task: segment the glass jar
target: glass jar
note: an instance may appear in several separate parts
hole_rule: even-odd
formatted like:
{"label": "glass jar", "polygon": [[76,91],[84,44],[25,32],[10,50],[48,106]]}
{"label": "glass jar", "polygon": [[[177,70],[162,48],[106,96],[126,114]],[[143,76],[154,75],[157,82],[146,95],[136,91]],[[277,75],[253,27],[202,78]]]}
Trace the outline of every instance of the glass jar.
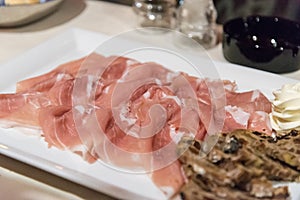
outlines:
{"label": "glass jar", "polygon": [[133,3],[133,8],[134,10],[137,14],[138,22],[137,22],[140,27],[155,27],[173,29],[176,27],[176,4],[177,6],[176,0],[134,0]]}
{"label": "glass jar", "polygon": [[211,48],[217,44],[217,37],[216,24],[217,12],[214,5],[213,0],[184,0],[182,4],[179,8],[178,21],[178,30],[196,41],[200,44],[205,48]]}

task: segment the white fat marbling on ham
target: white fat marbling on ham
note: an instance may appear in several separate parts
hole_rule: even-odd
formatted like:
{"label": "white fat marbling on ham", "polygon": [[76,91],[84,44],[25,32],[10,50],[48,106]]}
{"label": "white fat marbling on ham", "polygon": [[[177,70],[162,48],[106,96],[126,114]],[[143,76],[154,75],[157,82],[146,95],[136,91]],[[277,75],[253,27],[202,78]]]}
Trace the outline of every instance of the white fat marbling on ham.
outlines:
{"label": "white fat marbling on ham", "polygon": [[129,126],[135,124],[137,120],[137,119],[129,117],[128,105],[122,105],[120,111],[119,117],[122,122],[127,122],[127,123]]}
{"label": "white fat marbling on ham", "polygon": [[86,93],[87,96],[90,97],[92,93],[95,89],[94,87],[93,89],[94,81],[95,77],[94,76],[88,75],[87,78]]}
{"label": "white fat marbling on ham", "polygon": [[143,95],[144,98],[146,99],[150,98],[150,94],[151,95],[149,91],[146,91]]}
{"label": "white fat marbling on ham", "polygon": [[129,58],[126,62],[126,65],[129,66],[134,65],[140,63],[138,61],[130,59]]}
{"label": "white fat marbling on ham", "polygon": [[182,137],[185,133],[178,131],[177,132],[174,126],[171,126],[170,129],[170,136],[175,144],[178,144]]}
{"label": "white fat marbling on ham", "polygon": [[106,86],[103,91],[104,94],[108,94],[110,89],[110,86]]}
{"label": "white fat marbling on ham", "polygon": [[256,90],[254,90],[252,94],[251,101],[252,102],[256,101],[257,99],[258,97],[259,99],[260,93],[261,95],[260,91]]}
{"label": "white fat marbling on ham", "polygon": [[175,78],[179,76],[180,74],[180,72],[168,72],[166,76],[166,81],[168,82],[172,82],[174,79]]}
{"label": "white fat marbling on ham", "polygon": [[238,107],[229,105],[228,104],[225,108],[226,112],[229,112],[235,121],[236,122],[241,125],[246,126],[247,126],[250,115],[250,114],[246,112],[242,109]]}
{"label": "white fat marbling on ham", "polygon": [[236,91],[237,89],[237,84],[235,82],[225,81],[224,82],[224,89],[228,91]]}
{"label": "white fat marbling on ham", "polygon": [[[32,100],[28,101],[28,104],[32,105],[33,108],[37,109],[41,108],[41,106],[39,102],[35,100]],[[47,104],[50,105],[50,104],[51,103]]]}
{"label": "white fat marbling on ham", "polygon": [[85,111],[85,109],[82,105],[78,105],[74,107],[79,113],[83,115]]}
{"label": "white fat marbling on ham", "polygon": [[175,128],[172,124],[169,129],[169,133],[172,140],[175,144],[178,144],[183,136],[189,136],[190,138],[194,138],[195,136],[194,134],[190,132],[191,133],[183,132],[185,131],[176,130],[176,126]]}
{"label": "white fat marbling on ham", "polygon": [[180,99],[176,96],[172,95],[174,96],[171,95],[168,95],[163,92],[162,95],[162,97],[166,99],[170,99],[174,100],[177,104],[177,105],[181,106],[181,104],[182,104]]}
{"label": "white fat marbling on ham", "polygon": [[59,73],[56,78],[56,81],[59,81],[63,79],[63,78],[67,75],[63,73]]}
{"label": "white fat marbling on ham", "polygon": [[155,81],[156,84],[158,85],[162,85],[162,81],[156,78]]}
{"label": "white fat marbling on ham", "polygon": [[121,78],[116,81],[117,83],[121,83],[126,82],[126,78],[129,74],[130,73],[129,69],[131,68],[126,68],[121,77]]}
{"label": "white fat marbling on ham", "polygon": [[273,134],[272,133],[271,131],[272,131],[271,121],[269,119],[269,113],[262,111],[255,111],[253,114],[252,112],[249,120],[248,127],[248,128],[254,131],[256,131],[268,134],[269,135]]}
{"label": "white fat marbling on ham", "polygon": [[266,112],[262,111],[256,111],[255,113],[261,117],[260,120],[263,120],[266,115]]}

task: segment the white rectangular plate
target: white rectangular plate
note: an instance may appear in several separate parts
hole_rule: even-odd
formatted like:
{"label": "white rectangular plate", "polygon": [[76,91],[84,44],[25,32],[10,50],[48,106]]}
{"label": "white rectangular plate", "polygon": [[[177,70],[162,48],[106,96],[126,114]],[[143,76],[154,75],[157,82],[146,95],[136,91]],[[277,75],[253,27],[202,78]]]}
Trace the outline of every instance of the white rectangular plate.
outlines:
{"label": "white rectangular plate", "polygon": [[[41,138],[32,135],[30,136],[15,129],[0,129],[0,153],[14,158],[52,173],[106,194],[124,199],[164,199],[163,195],[152,182],[147,175],[128,174],[116,171],[98,162],[91,164],[86,163],[82,158],[68,151],[62,151],[55,148],[48,148],[47,143]],[[107,36],[97,33],[76,29],[72,29],[46,42],[27,52],[21,56],[4,65],[0,66],[0,93],[14,92],[16,82],[37,75],[50,71],[60,64],[90,54],[102,42],[108,38]],[[215,65],[221,78],[236,81],[240,90],[260,89],[263,92],[270,98],[272,98],[272,91],[279,88],[286,83],[296,82],[295,80],[264,72],[226,63],[215,62]],[[293,200],[298,200],[300,197],[300,184],[290,184]]]}

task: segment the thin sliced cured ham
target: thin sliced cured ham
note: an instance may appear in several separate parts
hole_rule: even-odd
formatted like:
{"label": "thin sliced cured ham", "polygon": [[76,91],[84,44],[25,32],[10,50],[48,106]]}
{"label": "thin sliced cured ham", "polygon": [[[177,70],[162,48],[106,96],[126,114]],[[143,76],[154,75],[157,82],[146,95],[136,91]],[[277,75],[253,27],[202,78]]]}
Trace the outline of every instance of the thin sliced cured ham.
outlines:
{"label": "thin sliced cured ham", "polygon": [[43,133],[43,137],[50,147],[54,146],[60,149],[68,149],[78,154],[91,163],[99,159],[112,165],[130,170],[142,169],[146,171],[154,171],[151,175],[154,182],[168,195],[172,195],[180,188],[184,181],[180,165],[177,159],[176,145],[185,134],[204,141],[208,135],[212,135],[222,132],[229,132],[236,129],[249,129],[270,134],[271,130],[269,123],[268,114],[271,110],[271,105],[268,99],[258,90],[240,93],[236,91],[236,84],[230,81],[213,80],[196,78],[184,73],[175,73],[156,63],[143,63],[124,57],[106,57],[96,54],[92,54],[86,57],[64,64],[46,74],[18,82],[16,94],[0,94],[0,120],[10,121],[19,125],[40,127]]}
{"label": "thin sliced cured ham", "polygon": [[[264,95],[264,94],[257,90],[250,91],[241,93],[233,92],[226,92],[227,105],[226,110],[233,114],[233,110],[239,110],[234,117],[236,120],[224,124],[224,129],[226,132],[230,132],[236,129],[240,125],[242,129],[247,129],[260,132],[266,133],[267,135],[271,135],[272,129],[270,125],[270,121],[267,115],[271,112],[272,107],[271,103]],[[237,126],[233,125],[237,123]],[[246,121],[245,119],[248,117]]]}
{"label": "thin sliced cured ham", "polygon": [[72,86],[74,79],[62,79],[55,82],[49,86],[45,86],[45,84],[41,83],[36,84],[34,87],[22,92],[17,93],[13,94],[0,94],[0,121],[4,121],[8,120],[14,123],[15,126],[39,127],[39,114],[40,110],[52,105],[58,106],[61,105],[66,105],[71,106]]}
{"label": "thin sliced cured ham", "polygon": [[81,65],[85,59],[87,57],[83,57],[83,58],[63,64],[59,66],[53,70],[47,73],[40,76],[35,77],[24,80],[17,83],[16,92],[23,92],[29,90],[33,88],[38,91],[42,90],[46,90],[50,88],[58,81],[65,78],[66,77],[75,77]]}
{"label": "thin sliced cured ham", "polygon": [[35,127],[39,127],[38,117],[39,115],[37,111],[39,108],[44,107],[50,105],[50,101],[43,93],[37,92],[26,92],[28,93],[5,94],[0,94],[0,121],[10,121],[11,126],[18,126]]}

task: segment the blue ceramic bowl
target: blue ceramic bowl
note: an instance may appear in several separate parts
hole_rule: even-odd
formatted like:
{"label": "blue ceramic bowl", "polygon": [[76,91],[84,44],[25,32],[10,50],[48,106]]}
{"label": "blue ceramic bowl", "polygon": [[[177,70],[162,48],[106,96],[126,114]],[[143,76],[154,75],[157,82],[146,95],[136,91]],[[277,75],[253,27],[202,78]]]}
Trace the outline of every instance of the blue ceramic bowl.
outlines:
{"label": "blue ceramic bowl", "polygon": [[230,62],[243,65],[262,70],[277,73],[285,73],[295,71],[300,68],[300,24],[294,21],[278,17],[264,16],[251,16],[244,18],[235,18],[225,23],[223,27],[223,56]]}

